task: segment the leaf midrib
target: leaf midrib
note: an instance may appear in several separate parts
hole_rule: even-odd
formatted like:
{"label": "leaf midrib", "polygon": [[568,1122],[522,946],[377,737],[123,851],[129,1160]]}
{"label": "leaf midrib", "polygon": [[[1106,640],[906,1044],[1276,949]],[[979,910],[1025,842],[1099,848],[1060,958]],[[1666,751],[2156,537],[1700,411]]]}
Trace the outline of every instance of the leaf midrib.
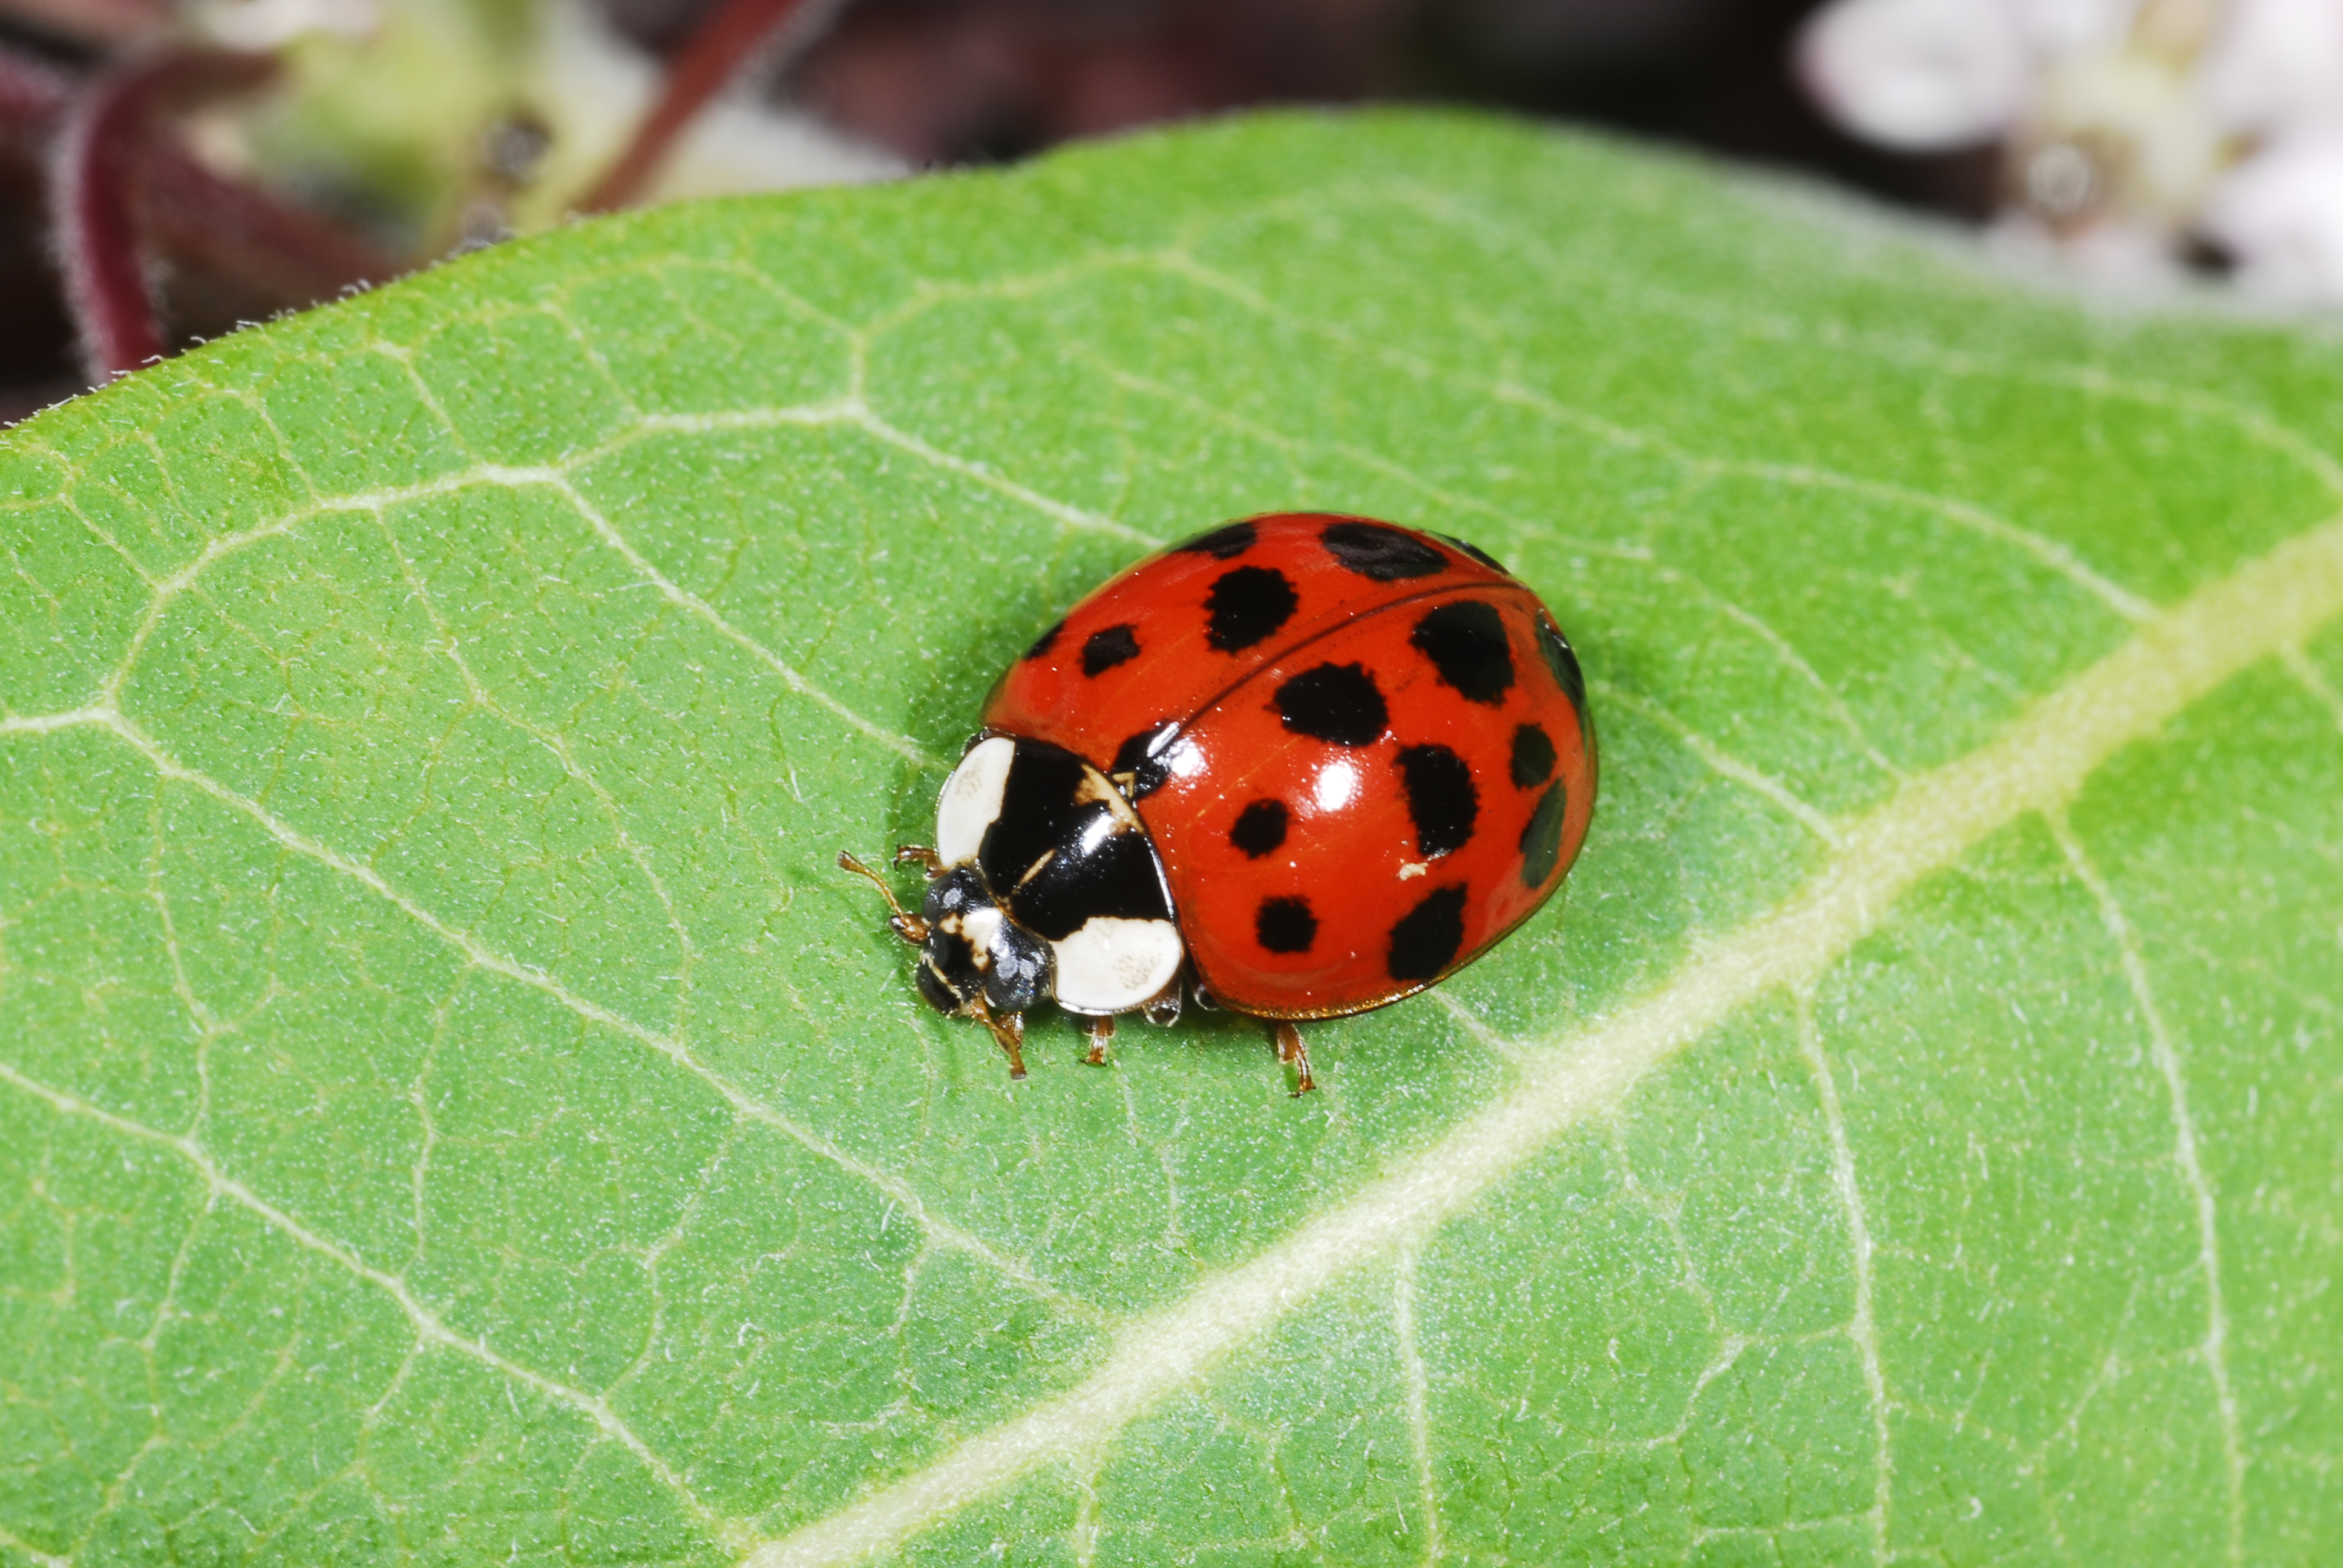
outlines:
{"label": "leaf midrib", "polygon": [[748,1555],[742,1568],[820,1568],[865,1560],[1049,1462],[1096,1454],[1130,1422],[1363,1263],[1413,1246],[1519,1169],[1569,1127],[1619,1104],[1642,1078],[1742,1008],[1781,987],[1803,995],[1829,966],[1883,922],[1906,892],[2002,828],[2031,815],[2055,819],[2103,762],[2252,665],[2288,654],[2343,613],[2343,517],[2288,541],[2145,623],[2121,647],[2032,705],[1997,740],[1907,781],[1889,801],[1840,830],[1845,847],[1786,902],[1705,949],[1642,1000],[1524,1056],[1517,1087],[1404,1163],[1247,1262],[1206,1280],[1176,1303],[1134,1322],[1105,1364],[1078,1386],[967,1442],[930,1465]]}
{"label": "leaf midrib", "polygon": [[[1007,478],[985,464],[976,463],[934,447],[905,432],[888,427],[860,402],[858,392],[850,408],[844,403],[818,406],[824,417],[817,421],[799,417],[808,410],[791,409],[746,410],[734,414],[689,415],[686,416],[646,415],[638,410],[627,428],[604,447],[568,455],[557,467],[566,476],[580,464],[643,436],[663,430],[697,433],[722,428],[750,428],[785,423],[821,423],[860,427],[869,433],[929,462],[960,475],[999,493],[1031,506],[1068,525],[1097,528],[1140,542],[1153,542],[1116,521],[1060,502]],[[2199,399],[2191,395],[2167,392],[2152,388],[2144,391],[2137,384],[2118,382],[2096,371],[2077,373],[2072,384],[2107,394],[2157,398],[2179,406],[2200,408],[2235,421],[2292,455],[2302,458],[2334,487],[2332,465],[2282,427],[2274,425],[2250,409],[2244,409],[2217,399]],[[32,733],[85,725],[95,725],[109,728],[118,716],[108,703],[63,713],[0,719],[0,733]],[[1430,376],[1453,383],[1473,385],[1497,397],[1513,397],[1515,393],[1527,393],[1530,389],[1513,387],[1503,381],[1487,381],[1427,362],[1411,362],[1410,368],[1416,374]],[[444,482],[435,482],[424,488],[433,490],[466,483],[499,483],[525,474],[534,474],[536,470],[492,464],[475,464]],[[303,509],[299,516],[309,517],[332,512],[365,509],[372,498],[361,496],[318,500],[314,507]],[[1105,258],[1108,265],[1151,264],[1181,270],[1180,264],[1188,259],[1174,253],[1151,253],[1147,255]],[[1563,422],[1586,427],[1592,417],[1582,415],[1544,399],[1540,396],[1539,410],[1548,417]],[[850,335],[859,345],[864,343],[895,323],[892,318],[887,318]],[[943,296],[940,292],[935,299],[924,297],[911,303],[898,313],[906,319],[934,304],[942,302]],[[266,529],[254,531],[254,538],[280,534],[297,522],[297,518],[279,518]],[[1671,446],[1672,454],[1697,467],[1724,461],[1701,457],[1701,454],[1674,449]],[[1874,482],[1854,476],[1834,475],[1827,470],[1813,470],[1828,481],[1845,481],[1852,485],[1869,485]],[[1912,492],[1906,498],[1923,500],[1928,509],[1941,514],[1946,504],[1944,498],[1926,498],[1924,492]],[[982,286],[954,292],[954,296],[993,296],[1006,291],[999,286]],[[1243,1334],[1211,1352],[1215,1355],[1264,1327],[1271,1319],[1245,1330]],[[676,1482],[686,1502],[697,1515],[704,1517],[704,1512],[679,1482]],[[2152,618],[2147,628],[2134,639],[2134,646],[2170,617]],[[1207,1282],[1206,1286],[1191,1295],[1183,1305],[1192,1305],[1204,1298],[1204,1292],[1212,1288],[1213,1282]],[[1865,346],[1891,357],[1895,346],[1868,342]],[[2007,374],[2009,368],[1977,360],[1971,367],[1988,367],[1996,374]],[[1653,1059],[1654,1062],[1696,1036],[1687,1036]],[[1624,431],[1626,435],[1647,444],[1659,438],[1644,437],[1639,432]],[[1792,477],[1786,467],[1767,477],[1787,481]],[[728,1539],[737,1533],[729,1528],[714,1532],[717,1539]],[[1865,817],[1846,830],[1851,833],[1861,832],[1862,825],[1875,819]],[[1590,1037],[1583,1035],[1562,1044],[1564,1050],[1576,1045]],[[126,671],[136,659],[136,652],[135,647],[122,666]],[[528,975],[517,976],[532,983],[543,977],[531,970]],[[2310,540],[2332,530],[2328,528],[2301,538]],[[1479,1123],[1477,1119],[1452,1136],[1459,1136]],[[221,395],[250,401],[236,392],[223,390]],[[905,745],[917,745],[907,738],[897,736],[892,739]],[[1358,1259],[1338,1263],[1337,1270],[1352,1267]],[[1765,924],[1762,920],[1745,929],[1745,933]],[[1165,1313],[1176,1313],[1182,1310],[1182,1304],[1165,1310]],[[1989,746],[1975,755],[1981,756],[1995,750],[1995,747]],[[2201,594],[2187,603],[2195,605],[2206,596]],[[1253,1265],[1244,1265],[1231,1274],[1238,1274]],[[880,734],[872,737],[886,744],[886,736]],[[1923,782],[1936,775],[1926,775],[1915,783]],[[1151,1318],[1141,1321],[1142,1326],[1156,1321]],[[1001,1484],[997,1479],[987,1483],[988,1487]],[[1278,1250],[1273,1248],[1264,1258],[1275,1255]],[[1484,504],[1478,509],[1495,512]],[[1728,947],[1739,938],[1728,938]],[[1200,274],[1206,270],[1199,266],[1193,272]],[[1263,300],[1263,307],[1276,308]],[[208,548],[205,555],[207,560],[212,553]],[[1948,769],[1962,766],[1956,763],[1946,765]],[[1623,1093],[1626,1083],[1617,1086]],[[190,569],[201,569],[192,562]],[[1550,1046],[1540,1049],[1551,1051],[1554,1048]],[[826,1150],[827,1153],[834,1155],[835,1150]],[[2063,691],[2073,689],[2070,683]],[[2039,540],[2041,536],[2028,536]],[[1611,427],[1616,431],[1624,427]],[[1427,483],[1426,493],[1431,493]]]}

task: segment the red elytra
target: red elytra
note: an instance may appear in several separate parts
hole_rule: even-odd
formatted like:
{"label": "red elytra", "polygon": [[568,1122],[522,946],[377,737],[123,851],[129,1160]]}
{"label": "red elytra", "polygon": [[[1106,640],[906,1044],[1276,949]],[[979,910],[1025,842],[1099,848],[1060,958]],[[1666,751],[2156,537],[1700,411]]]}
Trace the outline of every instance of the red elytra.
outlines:
{"label": "red elytra", "polygon": [[1088,595],[1001,678],[982,715],[988,732],[1054,743],[1105,771],[1131,799],[1161,860],[1194,975],[1223,1006],[1266,1018],[1301,1020],[1357,1013],[1411,995],[1470,962],[1535,910],[1561,882],[1584,838],[1595,799],[1596,754],[1576,659],[1538,597],[1484,554],[1459,541],[1359,517],[1283,512],[1237,522],[1144,559]]}

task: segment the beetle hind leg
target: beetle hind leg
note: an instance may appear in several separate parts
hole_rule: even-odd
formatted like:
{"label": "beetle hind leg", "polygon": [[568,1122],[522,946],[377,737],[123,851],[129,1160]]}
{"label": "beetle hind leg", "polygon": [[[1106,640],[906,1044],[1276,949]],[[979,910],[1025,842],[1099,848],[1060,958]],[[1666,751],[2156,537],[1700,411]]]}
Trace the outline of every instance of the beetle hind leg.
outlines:
{"label": "beetle hind leg", "polygon": [[1295,1086],[1291,1092],[1295,1097],[1312,1091],[1315,1086],[1307,1050],[1296,1026],[1290,1020],[1279,1020],[1272,1021],[1271,1031],[1280,1065],[1293,1067],[1297,1075]]}

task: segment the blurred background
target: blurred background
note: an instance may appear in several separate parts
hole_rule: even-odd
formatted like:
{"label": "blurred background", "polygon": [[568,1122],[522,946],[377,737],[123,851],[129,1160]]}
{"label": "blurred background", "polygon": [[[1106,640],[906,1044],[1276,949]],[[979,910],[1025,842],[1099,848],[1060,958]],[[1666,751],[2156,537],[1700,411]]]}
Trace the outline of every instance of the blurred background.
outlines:
{"label": "blurred background", "polygon": [[2115,291],[2211,286],[2298,307],[2343,302],[2343,0],[0,0],[0,422],[194,342],[581,213],[687,196],[895,176],[920,168],[1013,161],[1069,139],[1255,105],[1397,101],[1466,104],[1601,126],[1812,175],[1982,230],[1994,244]]}

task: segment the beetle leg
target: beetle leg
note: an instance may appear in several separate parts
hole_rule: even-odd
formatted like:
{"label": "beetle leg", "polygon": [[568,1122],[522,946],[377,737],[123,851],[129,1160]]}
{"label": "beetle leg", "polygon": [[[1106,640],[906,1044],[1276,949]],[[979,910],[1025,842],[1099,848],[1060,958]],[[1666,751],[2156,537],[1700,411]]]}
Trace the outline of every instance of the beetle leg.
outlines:
{"label": "beetle leg", "polygon": [[1272,1034],[1280,1064],[1294,1066],[1298,1081],[1292,1093],[1296,1097],[1312,1091],[1315,1087],[1306,1050],[1297,1029],[1291,1020],[1279,1020],[1272,1022]]}
{"label": "beetle leg", "polygon": [[883,879],[850,852],[841,850],[837,860],[840,869],[860,876],[870,881],[880,891],[890,911],[890,927],[906,943],[916,946],[924,943],[930,931],[926,920],[903,910],[891,888]]}
{"label": "beetle leg", "polygon": [[1009,1012],[995,1016],[988,1008],[980,993],[971,1002],[974,1012],[988,1027],[1008,1059],[1011,1081],[1022,1081],[1029,1075],[1022,1059],[1023,1020],[1021,1012]]}
{"label": "beetle leg", "polygon": [[899,845],[893,859],[898,865],[916,863],[921,866],[931,879],[942,875],[946,869],[937,852],[931,848],[917,845]]}
{"label": "beetle leg", "polygon": [[1115,1032],[1115,1020],[1111,1015],[1088,1018],[1085,1022],[1091,1043],[1089,1051],[1084,1059],[1084,1065],[1103,1067],[1108,1065],[1107,1048]]}
{"label": "beetle leg", "polygon": [[1172,980],[1153,997],[1142,1004],[1142,1012],[1148,1023],[1160,1027],[1168,1027],[1177,1022],[1182,1013],[1182,988],[1179,977],[1175,975]]}

